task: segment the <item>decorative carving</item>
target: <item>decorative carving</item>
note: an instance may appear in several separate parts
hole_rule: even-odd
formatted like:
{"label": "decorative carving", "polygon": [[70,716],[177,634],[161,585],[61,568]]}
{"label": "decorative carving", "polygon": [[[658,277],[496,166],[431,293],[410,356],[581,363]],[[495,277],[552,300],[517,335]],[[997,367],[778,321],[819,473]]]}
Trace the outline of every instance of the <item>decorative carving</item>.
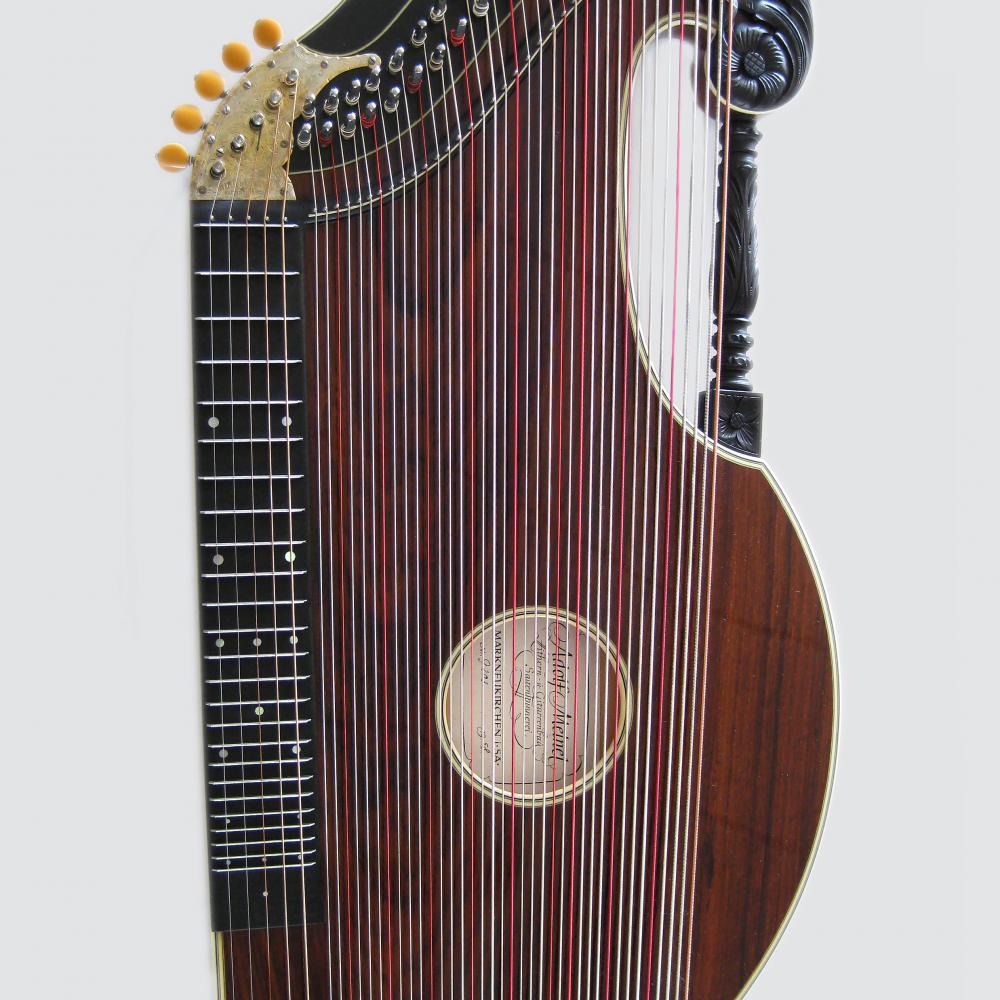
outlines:
{"label": "decorative carving", "polygon": [[[792,98],[801,87],[810,65],[813,41],[813,24],[810,0],[738,0],[732,44],[725,42],[721,49],[731,65],[723,65],[721,77],[727,90],[730,67],[732,84],[731,103],[734,109],[752,113],[766,112],[780,106]],[[728,13],[723,22],[724,31],[728,31]]]}
{"label": "decorative carving", "polygon": [[[762,443],[763,396],[757,393],[721,391],[719,397],[718,439],[724,446],[747,455],[760,456]],[[714,393],[709,402],[709,428],[714,431],[715,424],[713,411],[715,398]],[[702,404],[704,413],[704,397]]]}

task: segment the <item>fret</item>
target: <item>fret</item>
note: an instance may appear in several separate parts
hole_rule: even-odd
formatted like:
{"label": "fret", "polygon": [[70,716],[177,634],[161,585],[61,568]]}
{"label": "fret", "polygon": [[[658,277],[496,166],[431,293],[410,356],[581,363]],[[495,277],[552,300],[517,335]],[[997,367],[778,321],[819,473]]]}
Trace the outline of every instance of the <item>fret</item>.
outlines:
{"label": "fret", "polygon": [[295,277],[299,276],[301,272],[297,271],[264,271],[260,270],[240,271],[214,270],[199,270],[194,273],[200,277]]}
{"label": "fret", "polygon": [[[215,820],[222,819],[229,823],[235,820],[264,819],[275,817],[291,816],[303,818],[315,811],[312,807],[305,807],[300,809],[281,809],[250,813],[210,814],[210,819]],[[300,826],[297,822],[294,826]]]}
{"label": "fret", "polygon": [[213,803],[244,802],[255,802],[265,800],[280,800],[287,799],[302,800],[313,796],[313,792],[304,792],[298,791],[266,793],[253,796],[219,797],[213,797],[208,800]]}
{"label": "fret", "polygon": [[[257,826],[239,828],[225,827],[218,829],[214,829],[210,832],[224,836],[231,836],[252,834],[257,835],[268,832],[281,830],[282,826],[272,827]],[[316,828],[313,822],[297,823],[285,825],[286,833],[291,829],[303,831],[302,839],[313,839],[311,835],[307,838],[304,834],[304,830]],[[301,838],[293,836],[292,841],[296,842]]]}
{"label": "fret", "polygon": [[236,406],[289,406],[287,407],[302,405],[303,401],[298,399],[244,400],[205,400],[197,401],[196,405],[203,406],[221,407]]}
{"label": "fret", "polygon": [[207,655],[203,658],[210,661],[261,659],[299,658],[308,656],[308,652],[260,653],[255,651],[243,654]]}
{"label": "fret", "polygon": [[[223,476],[199,476],[198,479],[202,481],[221,482],[262,481],[271,481],[279,483],[283,483],[289,480],[299,480],[305,477],[303,474],[291,474],[276,476],[271,476],[263,475]],[[254,544],[256,543],[226,543],[229,544]],[[263,542],[258,544],[272,544]]]}
{"label": "fret", "polygon": [[217,228],[238,230],[243,229],[286,229],[295,230],[300,228],[298,224],[285,222],[250,222],[244,221],[236,222],[230,221],[226,222],[208,221],[194,223],[194,227],[200,229],[213,229]]}
{"label": "fret", "polygon": [[[227,445],[240,444],[279,444],[300,443],[303,439],[300,437],[287,437],[283,438],[217,438],[199,439],[197,444]],[[283,480],[290,478],[286,476],[272,477]]]}
{"label": "fret", "polygon": [[221,868],[213,868],[212,871],[218,874],[247,873],[273,871],[286,871],[296,869],[308,869],[315,866],[315,862],[279,865],[271,865],[244,867],[235,869]]}
{"label": "fret", "polygon": [[256,748],[268,746],[286,746],[305,745],[312,742],[308,739],[301,740],[290,740],[247,743],[233,743],[209,744],[209,749],[239,749]]}
{"label": "fret", "polygon": [[214,708],[232,708],[259,707],[265,705],[292,705],[305,703],[311,699],[306,698],[297,698],[293,699],[264,699],[244,701],[222,702],[209,702],[207,707]]}
{"label": "fret", "polygon": [[[300,359],[285,358],[265,359],[250,359],[237,358],[233,359],[214,359],[198,360],[197,364],[205,366],[228,366],[259,365],[286,366],[299,365],[304,362]],[[220,405],[226,405],[223,401]]]}
{"label": "fret", "polygon": [[[242,601],[230,602],[203,602],[201,606],[205,608],[250,607],[257,607],[266,608],[302,605],[307,603],[306,598],[291,600],[255,601],[246,602]],[[264,629],[264,631],[270,631],[270,629]]]}
{"label": "fret", "polygon": [[232,856],[227,857],[224,853],[221,857],[214,858],[215,861],[246,861],[258,859],[267,860],[274,858],[279,858],[283,859],[288,858],[301,859],[316,854],[316,849],[307,849],[299,851],[264,852],[252,854]]}
{"label": "fret", "polygon": [[271,515],[281,515],[298,514],[304,512],[304,508],[276,508],[272,509],[240,509],[218,510],[203,510],[198,513],[203,515],[212,516]]}
{"label": "fret", "polygon": [[311,774],[301,775],[293,776],[267,777],[254,778],[210,780],[209,785],[213,787],[222,787],[273,784],[281,784],[291,782],[300,783],[311,780]]}
{"label": "fret", "polygon": [[312,762],[313,758],[302,758],[295,756],[290,758],[273,761],[251,761],[247,762],[239,761],[227,761],[213,762],[209,764],[210,767],[221,768],[241,767],[248,768],[267,767],[271,766],[276,767],[282,767],[286,765],[298,765]]}
{"label": "fret", "polygon": [[203,629],[203,633],[207,635],[250,634],[294,632],[301,631],[308,631],[309,625],[301,625],[299,626],[265,627],[257,628],[206,629]]}
{"label": "fret", "polygon": [[193,318],[198,322],[271,322],[276,323],[295,322],[300,321],[301,317],[297,316],[213,316],[201,315]]}
{"label": "fret", "polygon": [[205,573],[201,574],[203,579],[212,580],[239,579],[252,578],[264,578],[269,579],[299,577],[305,575],[305,570],[278,570],[269,572],[248,572],[223,574],[219,573]]}

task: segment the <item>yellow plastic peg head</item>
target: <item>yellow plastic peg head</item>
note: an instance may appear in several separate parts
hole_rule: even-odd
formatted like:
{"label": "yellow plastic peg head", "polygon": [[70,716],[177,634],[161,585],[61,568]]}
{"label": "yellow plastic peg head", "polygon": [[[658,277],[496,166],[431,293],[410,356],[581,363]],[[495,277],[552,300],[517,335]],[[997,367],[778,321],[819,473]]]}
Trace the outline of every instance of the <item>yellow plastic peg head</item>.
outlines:
{"label": "yellow plastic peg head", "polygon": [[195,76],[195,89],[199,96],[206,100],[219,100],[225,91],[225,84],[221,75],[212,70],[203,70]]}
{"label": "yellow plastic peg head", "polygon": [[161,148],[156,157],[157,161],[161,168],[168,172],[176,173],[185,170],[190,164],[190,155],[184,146],[177,143],[170,143]]}
{"label": "yellow plastic peg head", "polygon": [[194,105],[186,104],[177,107],[172,114],[172,120],[176,128],[180,131],[187,134],[195,134],[204,127],[204,120],[201,110]]}
{"label": "yellow plastic peg head", "polygon": [[222,60],[226,68],[237,73],[245,73],[251,66],[253,61],[250,48],[246,44],[239,42],[231,42],[222,47]]}
{"label": "yellow plastic peg head", "polygon": [[283,35],[283,31],[279,23],[272,19],[262,18],[255,23],[253,31],[254,40],[261,47],[267,49],[275,49],[280,45]]}

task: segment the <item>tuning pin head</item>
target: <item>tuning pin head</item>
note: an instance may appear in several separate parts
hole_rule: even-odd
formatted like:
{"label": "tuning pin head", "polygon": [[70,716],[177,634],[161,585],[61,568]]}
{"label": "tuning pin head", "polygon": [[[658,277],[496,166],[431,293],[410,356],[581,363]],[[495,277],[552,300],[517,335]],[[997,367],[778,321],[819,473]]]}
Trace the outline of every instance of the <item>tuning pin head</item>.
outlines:
{"label": "tuning pin head", "polygon": [[244,73],[252,66],[252,55],[250,49],[246,44],[239,42],[230,42],[222,48],[222,61],[226,68],[233,72]]}
{"label": "tuning pin head", "polygon": [[181,172],[190,165],[190,155],[184,146],[177,143],[170,143],[161,148],[157,154],[156,159],[161,168],[168,172]]}
{"label": "tuning pin head", "polygon": [[204,126],[204,120],[201,110],[194,105],[186,104],[177,107],[172,113],[172,120],[176,128],[183,133],[192,134],[199,132]]}
{"label": "tuning pin head", "polygon": [[264,18],[259,20],[254,24],[253,36],[256,43],[261,47],[267,49],[275,49],[280,45],[283,35],[283,31],[279,23],[272,19]]}
{"label": "tuning pin head", "polygon": [[203,70],[195,76],[195,89],[199,96],[206,100],[212,101],[220,99],[225,92],[225,84],[221,75],[212,70]]}

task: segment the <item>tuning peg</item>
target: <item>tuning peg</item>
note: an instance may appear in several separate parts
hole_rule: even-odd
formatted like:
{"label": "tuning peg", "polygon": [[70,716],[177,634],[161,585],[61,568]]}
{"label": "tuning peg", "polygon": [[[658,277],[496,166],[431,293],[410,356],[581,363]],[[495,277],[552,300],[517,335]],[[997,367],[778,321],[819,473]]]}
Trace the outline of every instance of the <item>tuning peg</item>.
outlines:
{"label": "tuning peg", "polygon": [[172,113],[172,121],[176,128],[183,133],[191,134],[199,132],[204,126],[204,118],[199,108],[193,105],[185,104],[177,107]]}
{"label": "tuning peg", "polygon": [[195,89],[199,96],[206,100],[218,100],[225,94],[225,83],[221,75],[212,70],[203,70],[195,76]]}
{"label": "tuning peg", "polygon": [[258,46],[267,49],[276,49],[280,45],[283,35],[283,31],[279,23],[273,19],[263,18],[256,22],[253,29],[253,37]]}
{"label": "tuning peg", "polygon": [[168,172],[181,172],[190,165],[190,156],[187,149],[183,145],[176,143],[170,143],[161,148],[156,156],[157,161],[161,168]]}
{"label": "tuning peg", "polygon": [[227,69],[239,73],[245,73],[252,65],[252,56],[250,48],[246,44],[239,42],[230,42],[222,48],[222,60]]}

